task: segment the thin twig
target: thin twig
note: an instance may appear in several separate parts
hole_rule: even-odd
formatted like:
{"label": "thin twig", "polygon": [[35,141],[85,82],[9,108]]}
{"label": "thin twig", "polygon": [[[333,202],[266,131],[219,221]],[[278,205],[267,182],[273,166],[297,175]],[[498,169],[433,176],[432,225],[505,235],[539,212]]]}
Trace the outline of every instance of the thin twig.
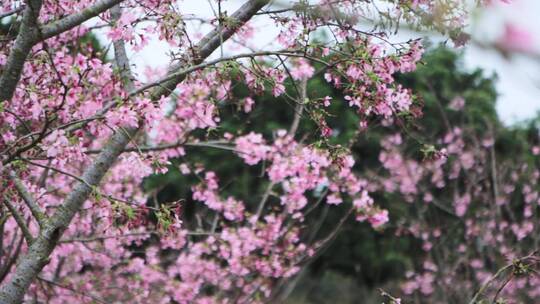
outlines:
{"label": "thin twig", "polygon": [[[514,267],[514,266],[516,262],[515,261],[499,269],[490,279],[486,281],[474,295],[472,299],[470,300],[469,304],[475,304],[480,296],[480,295],[484,293],[484,292],[490,284],[494,281],[503,273],[510,268]],[[537,253],[536,251],[527,256],[519,259],[516,261],[520,262],[529,259],[534,258]]]}
{"label": "thin twig", "polygon": [[260,217],[271,192],[273,187],[275,186],[275,183],[274,182],[270,182],[267,187],[259,204],[256,214],[254,222],[255,224]]}
{"label": "thin twig", "polygon": [[42,281],[51,285],[53,285],[60,288],[68,290],[74,293],[91,299],[99,303],[103,304],[107,304],[107,302],[90,294],[83,291],[80,291],[74,288],[46,279],[40,276],[37,276],[38,280]]}
{"label": "thin twig", "polygon": [[[89,242],[93,242],[107,239],[120,238],[140,236],[151,235],[162,236],[163,233],[156,231],[147,231],[143,232],[138,232],[128,233],[120,235],[106,235],[87,237],[80,237],[64,239],[59,241],[59,243],[67,243],[80,242],[84,243]],[[214,235],[217,233],[207,232],[189,232],[185,235],[193,236]]]}
{"label": "thin twig", "polygon": [[298,96],[298,100],[295,111],[293,121],[289,130],[289,134],[293,137],[297,131],[302,117],[302,113],[304,108],[304,103],[306,102],[307,96],[307,79],[303,79],[300,84],[300,95]]}

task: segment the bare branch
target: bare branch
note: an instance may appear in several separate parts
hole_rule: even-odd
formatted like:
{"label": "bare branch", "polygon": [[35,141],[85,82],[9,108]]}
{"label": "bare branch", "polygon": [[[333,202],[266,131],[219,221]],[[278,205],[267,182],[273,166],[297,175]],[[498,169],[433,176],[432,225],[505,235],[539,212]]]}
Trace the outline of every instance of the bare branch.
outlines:
{"label": "bare branch", "polygon": [[[158,231],[145,231],[143,232],[135,232],[118,235],[106,235],[86,237],[78,237],[60,240],[59,243],[66,243],[83,242],[81,243],[94,242],[109,239],[120,238],[124,238],[140,236],[147,236],[151,235],[162,236],[162,233]],[[189,232],[185,235],[194,236],[216,235],[216,233],[208,232],[199,232]]]}
{"label": "bare branch", "polygon": [[[146,152],[159,151],[181,147],[199,147],[214,148],[224,150],[232,151],[238,153],[246,153],[236,149],[235,147],[226,145],[228,142],[218,141],[209,141],[205,142],[182,142],[152,146],[136,147],[125,148],[122,152]],[[84,153],[89,154],[96,154],[102,151],[100,150],[88,150]]]}
{"label": "bare branch", "polygon": [[103,235],[99,236],[83,237],[78,237],[60,240],[59,243],[68,243],[81,242],[85,243],[88,242],[92,242],[115,238],[123,238],[140,236],[159,235],[160,235],[160,233],[155,231],[146,231],[142,232],[137,232],[129,233],[118,235]]}

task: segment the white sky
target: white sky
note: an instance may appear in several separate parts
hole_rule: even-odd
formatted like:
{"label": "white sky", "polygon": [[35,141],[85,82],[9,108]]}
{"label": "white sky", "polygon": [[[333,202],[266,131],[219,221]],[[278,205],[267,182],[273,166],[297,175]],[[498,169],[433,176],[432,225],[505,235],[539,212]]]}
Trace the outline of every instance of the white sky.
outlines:
{"label": "white sky", "polygon": [[[535,116],[536,112],[540,110],[540,59],[534,59],[523,56],[517,56],[508,60],[492,50],[481,49],[473,46],[468,46],[465,53],[465,63],[468,68],[480,67],[489,72],[496,72],[499,78],[497,89],[500,94],[497,106],[500,117],[508,124]],[[513,0],[512,4],[501,4],[484,11],[476,20],[473,32],[477,39],[493,39],[501,33],[505,22],[510,22],[528,30],[533,36],[534,48],[540,53],[540,10],[540,0]]]}
{"label": "white sky", "polygon": [[[540,60],[517,56],[507,59],[492,50],[483,49],[477,46],[470,45],[465,48],[465,68],[470,70],[479,67],[485,70],[488,76],[493,72],[497,73],[499,78],[497,89],[500,95],[497,106],[498,113],[504,122],[509,124],[533,117],[537,111],[540,111]],[[536,29],[540,29],[540,0],[513,0],[513,4],[502,4],[493,6],[482,12],[476,14],[471,21],[472,26],[471,31],[475,39],[483,41],[492,41],[501,34],[505,22],[511,22],[530,30],[534,36],[536,49],[540,51],[540,35]],[[167,44],[156,41],[151,42],[149,47],[138,53],[130,53],[131,60],[136,66],[136,71],[142,74],[145,66],[158,66],[165,67],[169,62],[168,52],[170,48]],[[207,0],[186,0],[181,2],[182,12],[211,17],[212,13]],[[258,44],[264,44],[278,33],[267,26],[264,30],[259,32],[256,39]],[[230,15],[243,1],[235,0],[223,2],[226,9]],[[257,27],[267,25],[264,19],[257,22]]]}

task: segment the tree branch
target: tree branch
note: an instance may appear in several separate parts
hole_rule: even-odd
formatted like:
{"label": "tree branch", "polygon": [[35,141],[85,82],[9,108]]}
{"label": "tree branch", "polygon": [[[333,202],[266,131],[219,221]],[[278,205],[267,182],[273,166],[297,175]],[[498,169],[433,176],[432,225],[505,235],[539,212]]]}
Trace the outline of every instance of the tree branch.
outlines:
{"label": "tree branch", "polygon": [[[226,41],[243,25],[249,20],[270,1],[268,0],[250,0],[239,8],[236,12],[231,15],[230,19],[234,20],[235,24],[215,29],[202,38],[201,40],[195,48],[196,56],[193,61],[193,64],[200,64],[206,58],[212,54],[220,45],[222,41]],[[154,98],[169,94],[185,77],[185,75],[178,75],[169,81],[165,82],[162,86],[156,89],[152,94]],[[172,74],[183,67],[186,63],[180,62],[170,67],[168,74]]]}
{"label": "tree branch", "polygon": [[103,304],[108,304],[105,301],[86,292],[78,290],[69,286],[63,285],[58,283],[39,276],[38,278],[39,280],[51,285],[70,291],[75,294],[80,295],[84,297],[86,297],[98,303]]}
{"label": "tree branch", "polygon": [[25,7],[21,26],[13,47],[10,52],[3,72],[0,78],[0,102],[11,99],[21,75],[24,64],[30,51],[34,45],[40,41],[53,37],[77,26],[81,24],[85,21],[96,16],[124,0],[100,0],[93,5],[79,12],[49,24],[40,29],[38,25],[38,19],[42,4],[42,0],[30,0]]}
{"label": "tree branch", "polygon": [[16,242],[18,237],[16,233],[9,247],[9,251],[3,253],[3,257],[5,258],[5,262],[4,263],[0,269],[0,282],[2,282],[9,273],[13,265],[16,261],[19,256],[20,251],[23,243],[24,241],[24,235],[23,235],[15,245],[15,241]]}
{"label": "tree branch", "polygon": [[46,220],[46,215],[42,211],[38,204],[36,202],[31,193],[30,193],[22,182],[17,176],[15,172],[10,172],[10,177],[14,183],[15,187],[19,194],[30,210],[32,214],[37,221],[41,228]]}
{"label": "tree branch", "polygon": [[515,266],[516,262],[521,262],[533,258],[537,255],[537,251],[534,252],[524,257],[517,259],[501,268],[481,286],[470,301],[469,304],[473,304],[477,303],[477,300],[484,292],[489,286],[492,283],[503,273],[509,269],[510,269]]}
{"label": "tree branch", "polygon": [[13,46],[8,56],[7,60],[0,78],[0,102],[6,101],[11,99],[14,93],[17,84],[20,78],[25,62],[30,51],[34,44],[37,42],[39,34],[38,23],[38,18],[42,4],[42,0],[33,0],[28,2],[24,10],[21,26]]}
{"label": "tree branch", "polygon": [[[187,75],[193,72],[204,69],[222,62],[245,58],[252,58],[264,56],[281,55],[291,57],[300,57],[320,63],[327,66],[330,64],[322,60],[292,51],[285,50],[283,51],[266,51],[233,55],[233,56],[224,57],[193,65],[187,68],[182,69],[179,71],[169,73],[164,77],[156,81],[146,84],[139,88],[129,92],[128,97],[133,97],[155,87],[163,86],[163,84],[181,78],[183,79]],[[75,124],[71,124],[66,130],[70,132],[85,126],[92,121],[102,118],[110,109],[117,105],[119,101],[117,99],[110,101],[99,111],[91,117]],[[167,95],[171,92],[172,91],[168,91]]]}
{"label": "tree branch", "polygon": [[304,103],[306,102],[307,96],[307,79],[305,79],[301,81],[300,86],[300,94],[298,97],[298,102],[297,102],[295,111],[293,121],[289,130],[289,134],[293,137],[297,131],[302,117],[302,113],[304,108]]}
{"label": "tree branch", "polygon": [[17,210],[9,201],[9,200],[5,195],[4,198],[4,203],[12,215],[17,224],[21,230],[29,246],[30,245],[32,244],[34,239],[23,217]]}
{"label": "tree branch", "polygon": [[[200,147],[213,148],[230,151],[236,152],[241,154],[246,152],[237,150],[234,146],[225,145],[229,142],[217,141],[208,141],[204,142],[182,142],[167,144],[153,146],[131,147],[125,148],[122,152],[148,152],[159,151],[177,148],[182,147]],[[84,152],[87,154],[97,154],[102,150],[88,150]]]}
{"label": "tree branch", "polygon": [[120,3],[125,0],[100,0],[93,5],[79,12],[73,14],[61,19],[50,23],[46,25],[42,28],[42,32],[41,39],[44,40],[55,36],[71,29],[94,17],[95,17],[109,9],[114,6]]}
{"label": "tree branch", "polygon": [[[125,43],[123,39],[118,39],[113,42],[114,49],[115,55],[115,60],[116,64],[119,69],[122,81],[124,85],[127,92],[131,92],[134,88],[133,77],[131,70],[129,61],[125,47]],[[120,18],[122,13],[119,5],[115,5],[111,10],[111,16],[113,22],[117,22]]]}
{"label": "tree branch", "polygon": [[2,19],[18,13],[22,11],[24,8],[25,7],[21,5],[21,6],[10,11],[5,12],[0,14],[0,19]]}
{"label": "tree branch", "polygon": [[[78,237],[60,240],[59,243],[66,243],[83,242],[81,243],[94,242],[109,239],[130,238],[128,237],[146,236],[153,235],[162,237],[163,233],[156,231],[145,231],[143,232],[136,232],[128,233],[120,235],[102,235],[87,237]],[[196,232],[187,232],[186,235],[191,236],[199,236],[216,235],[216,233],[208,232],[200,232],[194,231]]]}

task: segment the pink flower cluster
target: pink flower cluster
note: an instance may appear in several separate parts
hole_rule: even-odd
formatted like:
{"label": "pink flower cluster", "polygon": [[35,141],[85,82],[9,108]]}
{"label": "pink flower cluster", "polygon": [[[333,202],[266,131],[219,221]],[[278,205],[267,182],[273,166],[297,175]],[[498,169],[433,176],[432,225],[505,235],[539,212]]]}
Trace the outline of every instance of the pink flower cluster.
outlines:
{"label": "pink flower cluster", "polygon": [[[373,43],[370,39],[356,41],[355,46],[361,50],[366,56],[358,60],[338,65],[338,70],[334,73],[325,73],[326,81],[333,83],[337,87],[343,87],[348,94],[345,97],[351,107],[356,107],[359,113],[363,115],[375,114],[388,118],[400,112],[408,111],[413,103],[411,92],[400,85],[395,84],[394,74],[398,72],[408,72],[414,70],[423,52],[421,45],[418,41],[411,42],[408,49],[398,56],[384,54],[385,50],[382,44]],[[344,74],[345,78],[340,76]]]}

